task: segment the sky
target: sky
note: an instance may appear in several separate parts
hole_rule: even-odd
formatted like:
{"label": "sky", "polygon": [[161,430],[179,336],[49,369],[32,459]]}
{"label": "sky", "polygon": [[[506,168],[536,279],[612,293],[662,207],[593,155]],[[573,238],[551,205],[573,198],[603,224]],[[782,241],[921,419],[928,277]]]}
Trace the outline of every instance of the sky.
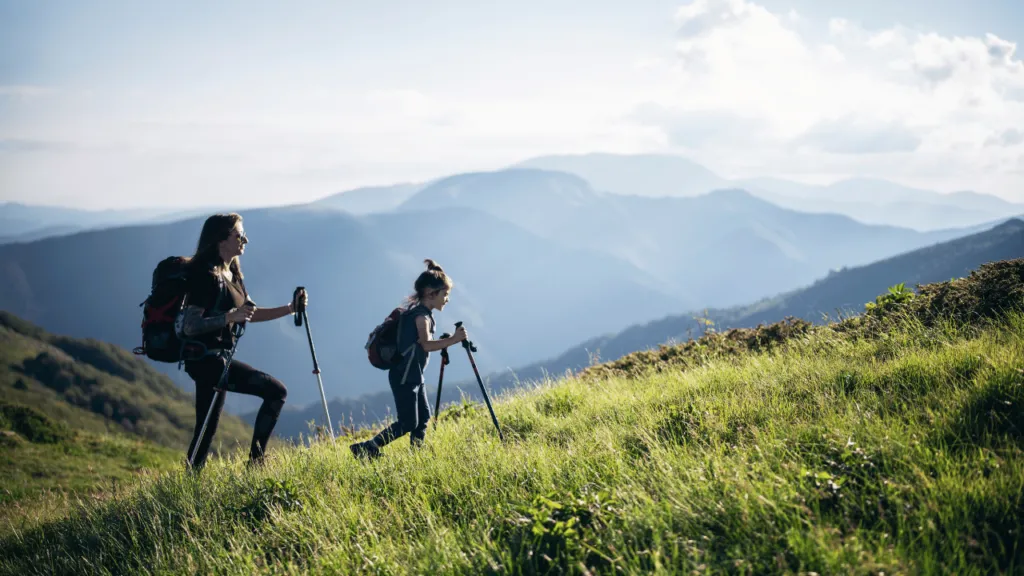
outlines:
{"label": "sky", "polygon": [[851,176],[882,178],[944,192],[969,189],[1024,203],[1024,57],[1016,46],[1024,37],[1024,3],[1016,0],[933,1],[739,0],[587,0],[483,2],[464,0],[365,2],[334,1],[262,2],[0,0],[0,200],[52,205],[102,208],[278,205],[311,200],[354,187],[426,180],[458,172],[499,169],[536,155],[595,152],[679,154],[730,178],[779,177],[820,184]]}

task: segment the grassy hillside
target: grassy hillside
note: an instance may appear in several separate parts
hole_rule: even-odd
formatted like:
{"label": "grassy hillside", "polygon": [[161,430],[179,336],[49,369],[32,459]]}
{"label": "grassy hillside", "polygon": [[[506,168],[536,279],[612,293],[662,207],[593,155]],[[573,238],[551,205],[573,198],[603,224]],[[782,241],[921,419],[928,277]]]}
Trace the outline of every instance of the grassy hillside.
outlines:
{"label": "grassy hillside", "polygon": [[266,469],[242,473],[242,460],[214,461],[199,479],[168,473],[136,493],[88,505],[67,518],[19,531],[0,541],[0,570],[9,574],[146,573],[424,573],[521,574],[525,573],[948,574],[1019,573],[1024,564],[1024,431],[1024,259],[987,265],[972,277],[928,287],[921,295],[882,297],[868,313],[840,324],[812,327],[770,337],[773,344],[731,355],[686,351],[701,361],[672,365],[639,355],[632,371],[598,371],[502,399],[495,407],[508,441],[500,443],[484,409],[446,412],[420,451],[399,440],[374,462],[356,462],[343,444],[274,451]]}
{"label": "grassy hillside", "polygon": [[[589,339],[552,358],[516,368],[498,370],[478,356],[477,361],[490,390],[500,390],[519,386],[524,382],[542,380],[549,374],[563,374],[584,369],[597,359],[611,362],[635,351],[654,349],[672,341],[685,341],[699,336],[708,329],[753,328],[762,323],[771,324],[790,316],[820,324],[825,314],[835,317],[837,310],[847,314],[861,311],[865,303],[890,286],[902,283],[909,287],[965,276],[983,263],[1024,256],[1024,220],[1011,220],[992,229],[906,253],[865,266],[849,268],[833,273],[804,288],[744,306],[726,309],[716,309],[666,317],[649,323],[637,324],[620,332]],[[334,399],[328,407],[333,420],[356,426],[369,424],[385,416],[394,399],[384,385],[378,393],[346,400]],[[318,403],[296,411],[283,414],[276,433],[288,437],[296,437],[309,432],[309,422],[318,420],[322,410]],[[476,380],[462,379],[448,367],[441,402],[458,402],[463,395],[482,400]],[[432,394],[436,394],[438,364],[434,361],[428,369],[428,381]],[[456,349],[451,366],[461,367],[469,364],[464,353]],[[704,325],[702,320],[711,320],[712,326]]]}
{"label": "grassy hillside", "polygon": [[65,506],[77,498],[123,489],[139,476],[167,471],[182,466],[182,449],[171,449],[140,438],[122,434],[106,434],[73,429],[59,420],[45,415],[36,409],[2,400],[0,407],[0,504],[4,509],[0,514],[0,522],[12,520],[22,513],[50,512],[53,507]]}
{"label": "grassy hillside", "polygon": [[[129,352],[106,343],[51,334],[8,313],[0,312],[0,458],[4,464],[0,468],[0,502],[16,501],[54,491],[86,491],[109,488],[113,479],[122,481],[143,470],[180,468],[195,423],[192,397]],[[233,447],[238,441],[247,447],[252,428],[235,416],[224,416],[213,445],[220,449]]]}

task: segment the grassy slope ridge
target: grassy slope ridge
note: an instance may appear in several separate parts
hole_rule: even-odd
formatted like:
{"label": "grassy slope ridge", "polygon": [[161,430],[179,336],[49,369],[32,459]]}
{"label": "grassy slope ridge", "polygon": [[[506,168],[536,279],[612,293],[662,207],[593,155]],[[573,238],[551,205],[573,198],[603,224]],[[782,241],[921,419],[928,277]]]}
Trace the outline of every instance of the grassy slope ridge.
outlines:
{"label": "grassy slope ridge", "polygon": [[400,440],[375,462],[355,462],[345,447],[320,442],[309,448],[275,450],[266,469],[244,472],[240,460],[213,462],[199,481],[170,473],[131,495],[89,505],[65,519],[16,532],[0,541],[0,571],[11,574],[132,573],[491,573],[867,573],[978,574],[1019,572],[1024,565],[1024,430],[1024,259],[989,264],[968,278],[929,286],[917,296],[884,295],[868,313],[840,324],[792,330],[755,351],[717,354],[701,348],[679,351],[695,358],[685,366],[647,357],[647,367],[593,372],[500,399],[495,406],[508,441],[499,443],[485,409],[448,411],[420,451]]}
{"label": "grassy slope ridge", "polygon": [[702,323],[708,319],[719,329],[752,328],[764,323],[771,324],[790,316],[817,323],[836,320],[838,316],[856,313],[878,293],[895,284],[904,283],[907,287],[944,281],[949,278],[965,276],[983,263],[1020,257],[1024,252],[1024,220],[1014,219],[979,233],[915,250],[870,264],[838,271],[806,287],[744,306],[678,315],[631,327],[617,334],[594,338],[567,351],[555,358],[518,369],[514,374],[490,374],[490,385],[499,388],[513,385],[515,381],[543,378],[546,373],[557,374],[584,369],[589,365],[591,353],[607,361],[614,361],[637,351],[656,349],[671,341],[686,341],[701,334],[706,328]]}
{"label": "grassy slope ridge", "polygon": [[[1011,220],[990,230],[913,251],[864,266],[842,270],[799,290],[744,306],[721,310],[708,310],[707,317],[719,328],[752,328],[761,323],[775,323],[790,315],[810,321],[823,322],[823,314],[832,314],[838,309],[846,313],[855,313],[863,308],[863,304],[888,287],[902,282],[909,286],[943,281],[952,277],[962,277],[985,262],[1014,258],[1024,254],[1024,220]],[[636,351],[655,349],[672,340],[685,341],[702,333],[703,328],[697,318],[704,312],[692,312],[634,326],[615,334],[593,338],[577,345],[552,358],[513,369],[489,372],[494,366],[476,357],[489,391],[499,391],[546,378],[547,374],[563,375],[568,371],[576,372],[590,366],[592,354],[604,361],[614,361]],[[393,397],[384,382],[379,392],[345,400],[334,398],[329,403],[329,410],[337,428],[339,421],[348,426],[366,426],[384,418],[389,409],[393,411]],[[321,420],[322,409],[319,402],[282,415],[275,432],[279,437],[292,438],[309,433],[309,422]],[[472,399],[481,400],[477,381],[454,378],[448,370],[442,391],[442,403],[459,402],[464,394]],[[428,393],[436,395],[438,362],[432,362],[428,370]],[[468,364],[464,352],[453,349],[453,365]]]}
{"label": "grassy slope ridge", "polygon": [[[194,426],[194,405],[191,396],[129,352],[104,342],[53,335],[6,312],[0,312],[0,443],[1,479],[0,501],[13,501],[54,490],[83,491],[108,487],[112,479],[123,480],[144,469],[180,466]],[[252,429],[236,416],[223,416],[214,444],[221,448],[247,443]]]}
{"label": "grassy slope ridge", "polygon": [[0,402],[0,506],[0,523],[17,518],[22,514],[48,514],[83,496],[101,497],[107,491],[118,491],[138,477],[171,470],[182,465],[182,452],[125,434],[108,434],[72,429],[60,421],[48,417],[38,410],[23,405]]}

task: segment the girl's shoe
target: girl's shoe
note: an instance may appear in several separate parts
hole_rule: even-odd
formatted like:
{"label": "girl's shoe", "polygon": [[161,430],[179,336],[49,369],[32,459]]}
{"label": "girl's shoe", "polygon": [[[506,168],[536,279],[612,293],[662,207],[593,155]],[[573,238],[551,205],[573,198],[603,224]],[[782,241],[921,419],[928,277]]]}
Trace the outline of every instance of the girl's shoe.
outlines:
{"label": "girl's shoe", "polygon": [[373,459],[380,456],[380,450],[376,445],[369,441],[365,441],[349,445],[350,449],[356,458],[364,457],[369,459]]}

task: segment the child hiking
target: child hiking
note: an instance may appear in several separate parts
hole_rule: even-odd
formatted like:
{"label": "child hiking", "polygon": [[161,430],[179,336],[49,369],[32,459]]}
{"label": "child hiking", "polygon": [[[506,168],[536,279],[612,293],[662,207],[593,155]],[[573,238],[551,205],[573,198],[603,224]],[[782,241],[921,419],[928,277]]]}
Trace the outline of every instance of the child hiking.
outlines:
{"label": "child hiking", "polygon": [[398,320],[397,335],[397,349],[401,354],[401,360],[388,370],[388,379],[396,403],[397,421],[381,431],[370,440],[350,445],[350,449],[356,457],[376,457],[380,455],[380,449],[406,433],[410,434],[410,442],[412,446],[420,445],[423,441],[430,415],[426,394],[424,372],[429,360],[429,353],[455,345],[467,338],[466,329],[460,326],[452,337],[434,340],[435,325],[432,312],[443,309],[448,302],[453,283],[440,266],[428,258],[425,262],[427,270],[421,273],[414,283],[415,293],[406,299],[406,306]]}

